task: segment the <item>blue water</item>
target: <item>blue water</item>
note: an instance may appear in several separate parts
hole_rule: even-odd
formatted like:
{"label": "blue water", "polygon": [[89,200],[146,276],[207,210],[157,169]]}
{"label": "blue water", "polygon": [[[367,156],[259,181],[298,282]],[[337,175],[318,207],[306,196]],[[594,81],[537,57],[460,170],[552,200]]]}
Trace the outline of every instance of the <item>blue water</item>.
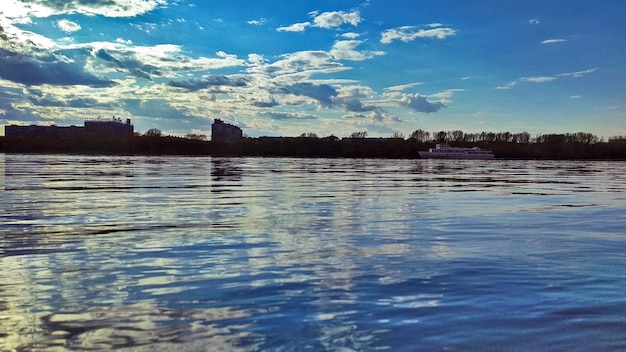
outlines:
{"label": "blue water", "polygon": [[0,154],[1,199],[0,232],[0,346],[5,350],[32,351],[576,351],[626,351],[626,162],[400,160],[65,156]]}

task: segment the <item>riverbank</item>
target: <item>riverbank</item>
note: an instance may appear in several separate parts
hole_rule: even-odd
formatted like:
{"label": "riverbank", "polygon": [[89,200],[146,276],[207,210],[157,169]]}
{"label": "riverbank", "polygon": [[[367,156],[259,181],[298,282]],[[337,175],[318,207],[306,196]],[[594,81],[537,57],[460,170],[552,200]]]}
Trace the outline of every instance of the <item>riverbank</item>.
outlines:
{"label": "riverbank", "polygon": [[[348,138],[340,139],[333,137],[318,138],[304,137],[274,137],[244,138],[235,142],[216,142],[169,136],[156,137],[144,136],[135,136],[126,138],[67,138],[63,139],[29,138],[14,138],[0,137],[0,152],[10,153],[83,154],[122,155],[189,155],[281,157],[335,157],[358,158],[419,158],[418,151],[427,149],[434,146],[435,142],[419,142],[414,139],[392,138]],[[454,146],[476,146],[492,150],[496,158],[503,159],[607,160],[626,160],[626,142],[622,140],[614,140],[607,142],[585,143],[572,142],[546,143],[481,142],[475,143],[450,143]]]}

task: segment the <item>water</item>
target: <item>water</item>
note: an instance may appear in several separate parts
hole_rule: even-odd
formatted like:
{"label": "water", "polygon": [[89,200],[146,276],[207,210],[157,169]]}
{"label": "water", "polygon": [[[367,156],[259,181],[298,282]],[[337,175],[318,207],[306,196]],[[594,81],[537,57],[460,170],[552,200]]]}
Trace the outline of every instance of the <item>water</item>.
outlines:
{"label": "water", "polygon": [[550,351],[626,351],[626,162],[376,160],[171,157],[0,155],[2,185],[0,241],[0,345],[4,350],[35,351]]}

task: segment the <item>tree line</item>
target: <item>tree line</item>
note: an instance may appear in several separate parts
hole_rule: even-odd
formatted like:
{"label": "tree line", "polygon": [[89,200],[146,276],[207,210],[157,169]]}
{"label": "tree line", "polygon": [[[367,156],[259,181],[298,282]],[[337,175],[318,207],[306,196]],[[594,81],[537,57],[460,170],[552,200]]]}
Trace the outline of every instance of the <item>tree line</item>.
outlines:
{"label": "tree line", "polygon": [[188,134],[184,137],[166,136],[158,129],[152,129],[143,134],[137,133],[131,138],[90,138],[85,136],[73,138],[12,138],[0,137],[0,152],[68,153],[178,155],[309,157],[398,158],[419,158],[418,151],[428,149],[439,143],[446,143],[452,146],[466,147],[477,146],[492,150],[497,158],[510,159],[591,159],[626,160],[626,136],[613,136],[606,141],[592,134],[583,132],[556,134],[540,134],[533,137],[527,132],[516,133],[498,132],[465,133],[461,130],[429,132],[420,129],[413,131],[406,139],[401,133],[394,133],[390,138],[368,138],[366,131],[353,132],[348,138],[339,138],[333,135],[326,137],[319,137],[314,133],[304,133],[297,137],[263,137],[253,138],[245,137],[237,141],[229,142],[208,141],[205,134]]}

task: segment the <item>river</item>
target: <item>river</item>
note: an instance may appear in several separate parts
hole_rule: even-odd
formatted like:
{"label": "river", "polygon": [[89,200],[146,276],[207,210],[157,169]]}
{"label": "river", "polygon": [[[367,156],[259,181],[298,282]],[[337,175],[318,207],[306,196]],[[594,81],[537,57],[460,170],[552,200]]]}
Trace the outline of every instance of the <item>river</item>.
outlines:
{"label": "river", "polygon": [[3,351],[584,351],[626,351],[626,163],[594,161],[458,161],[410,160],[32,155],[0,154],[1,207],[0,218],[0,345]]}

